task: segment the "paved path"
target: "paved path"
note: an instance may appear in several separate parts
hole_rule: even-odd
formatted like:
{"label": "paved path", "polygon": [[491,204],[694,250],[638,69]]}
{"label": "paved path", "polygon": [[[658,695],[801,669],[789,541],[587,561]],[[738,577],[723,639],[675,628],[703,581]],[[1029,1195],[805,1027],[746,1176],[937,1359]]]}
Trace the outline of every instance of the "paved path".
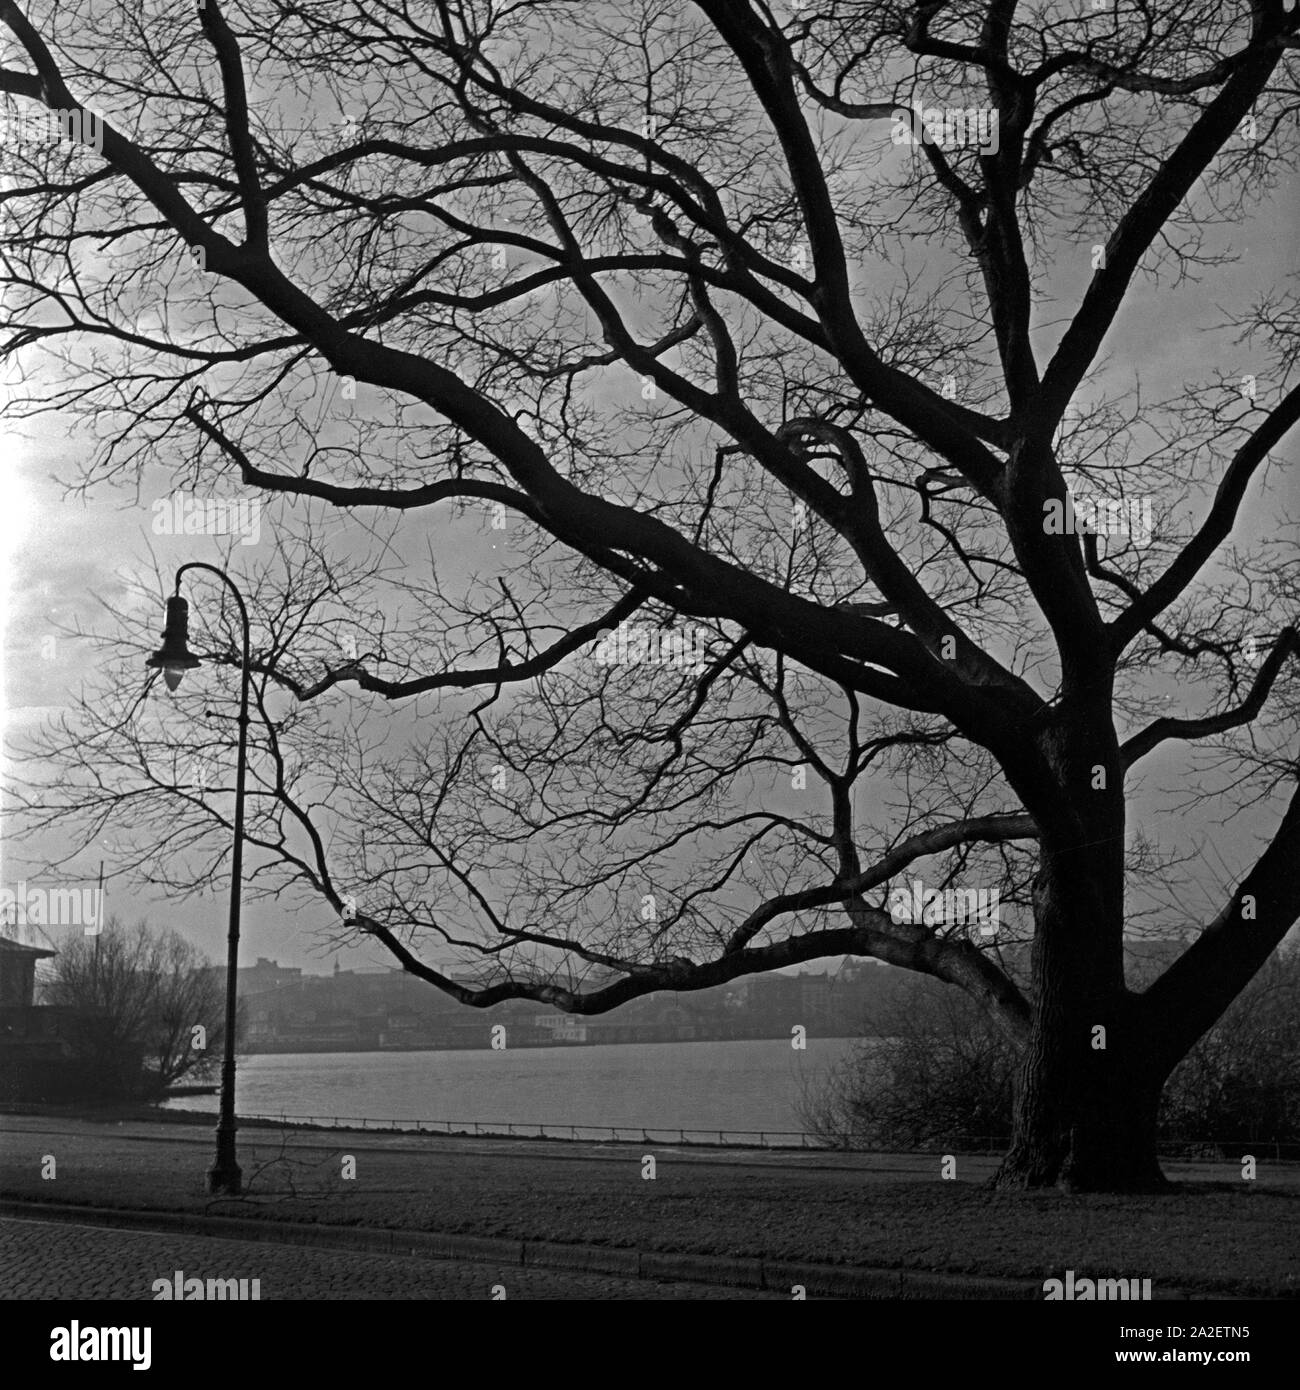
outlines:
{"label": "paved path", "polygon": [[778,1299],[778,1294],[694,1283],[671,1283],[468,1262],[278,1245],[189,1234],[156,1233],[17,1219],[0,1219],[0,1299],[153,1299],[152,1282],[181,1270],[187,1277],[260,1279],[260,1298],[299,1300],[374,1299],[491,1300],[494,1285],[504,1285],[506,1299],[586,1300],[719,1300]]}

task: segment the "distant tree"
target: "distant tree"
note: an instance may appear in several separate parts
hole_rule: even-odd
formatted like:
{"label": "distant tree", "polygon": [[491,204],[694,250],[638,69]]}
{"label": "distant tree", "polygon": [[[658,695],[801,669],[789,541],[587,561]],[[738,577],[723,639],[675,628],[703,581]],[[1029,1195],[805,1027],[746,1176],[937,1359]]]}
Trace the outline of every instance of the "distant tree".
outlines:
{"label": "distant tree", "polygon": [[224,992],[220,976],[191,944],[172,929],[152,930],[143,922],[128,929],[112,918],[97,937],[74,937],[59,952],[46,993],[47,1002],[74,1008],[82,1012],[73,1045],[89,1091],[105,1098],[158,1093],[187,1075],[204,1076],[217,1065],[224,1042]]}
{"label": "distant tree", "polygon": [[1212,1030],[1198,1041],[1172,1074],[1161,1103],[1161,1130],[1167,1137],[1201,1141],[1300,1142],[1300,952],[1293,951],[1270,960]]}
{"label": "distant tree", "polygon": [[1019,1061],[1017,1049],[978,1002],[962,991],[920,979],[874,1014],[867,1022],[867,1034],[831,1069],[806,1086],[797,1110],[807,1131],[836,1146],[917,1148],[986,1138],[1004,1138],[1010,1132],[1015,1079]]}

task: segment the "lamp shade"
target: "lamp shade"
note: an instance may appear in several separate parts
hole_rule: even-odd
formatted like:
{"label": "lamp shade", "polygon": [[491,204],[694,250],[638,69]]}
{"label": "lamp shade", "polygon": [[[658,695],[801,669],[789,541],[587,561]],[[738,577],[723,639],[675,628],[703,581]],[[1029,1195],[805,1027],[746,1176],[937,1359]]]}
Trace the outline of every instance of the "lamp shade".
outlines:
{"label": "lamp shade", "polygon": [[188,648],[188,602],[178,594],[166,600],[167,618],[161,646],[146,662],[147,667],[162,670],[168,689],[174,691],[186,671],[199,667],[201,662]]}

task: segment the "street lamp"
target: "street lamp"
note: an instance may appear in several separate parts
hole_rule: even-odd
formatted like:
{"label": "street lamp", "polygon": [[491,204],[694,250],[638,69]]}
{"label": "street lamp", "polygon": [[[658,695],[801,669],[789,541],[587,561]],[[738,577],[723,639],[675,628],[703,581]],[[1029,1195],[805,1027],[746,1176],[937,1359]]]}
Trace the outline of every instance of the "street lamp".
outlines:
{"label": "street lamp", "polygon": [[225,571],[204,562],[182,564],[175,574],[176,593],[166,601],[167,615],[161,648],[146,661],[149,668],[161,670],[168,689],[174,692],[186,672],[202,664],[188,648],[188,603],[180,594],[181,577],[190,569],[206,570],[220,578],[234,596],[242,623],[242,670],[235,799],[235,814],[228,938],[225,1036],[215,1162],[207,1174],[209,1193],[239,1195],[242,1190],[242,1174],[236,1158],[235,1085],[235,1045],[245,782],[250,674],[250,629],[246,606],[241,593]]}

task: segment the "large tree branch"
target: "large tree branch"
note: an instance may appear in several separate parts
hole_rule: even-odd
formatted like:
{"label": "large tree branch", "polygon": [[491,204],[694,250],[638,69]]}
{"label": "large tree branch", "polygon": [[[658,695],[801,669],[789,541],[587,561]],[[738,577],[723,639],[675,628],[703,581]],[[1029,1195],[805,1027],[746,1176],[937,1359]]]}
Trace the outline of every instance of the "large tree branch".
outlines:
{"label": "large tree branch", "polygon": [[426,507],[444,501],[471,498],[498,502],[535,520],[536,512],[527,494],[490,480],[454,478],[408,488],[337,484],[300,475],[281,474],[258,467],[239,444],[206,418],[193,398],[181,414],[237,464],[244,483],[275,493],[319,498],[341,508],[376,507],[401,511]]}
{"label": "large tree branch", "polygon": [[777,433],[780,440],[814,439],[832,445],[849,480],[853,505],[844,521],[858,540],[856,551],[869,578],[933,652],[943,660],[946,645],[951,643],[953,663],[973,683],[1005,687],[1029,707],[1038,700],[1031,688],[978,645],[928,593],[892,547],[881,525],[875,489],[862,448],[850,431],[826,421],[812,418],[797,418],[784,424]]}
{"label": "large tree branch", "polygon": [[1126,213],[1105,246],[1105,264],[1095,273],[1077,313],[1062,337],[1043,377],[1035,413],[1037,431],[1046,438],[1059,422],[1068,403],[1089,368],[1113,322],[1139,263],[1174,211],[1249,110],[1282,57],[1284,36],[1300,26],[1300,12],[1288,14],[1269,4],[1255,10],[1251,55],[1240,63]]}
{"label": "large tree branch", "polygon": [[[680,956],[662,963],[638,965],[617,982],[587,992],[548,982],[508,980],[474,989],[425,964],[390,928],[362,914],[354,918],[358,928],[380,941],[408,972],[431,983],[464,1005],[483,1009],[511,999],[530,999],[579,1015],[603,1014],[636,998],[664,990],[684,992],[710,988],[732,980],[814,960],[843,955],[869,956],[950,982],[978,984],[983,995],[996,1001],[1003,1025],[1027,1037],[1029,1013],[1024,997],[984,954],[968,943],[943,942],[924,932],[924,940],[905,940],[888,916],[861,905],[853,910],[853,927],[807,932],[767,945],[752,947],[699,964]],[[566,948],[582,955],[577,943],[566,943]],[[621,964],[605,956],[597,963]],[[597,953],[585,952],[594,962]]]}
{"label": "large tree branch", "polygon": [[858,899],[862,893],[882,885],[920,858],[939,853],[963,844],[982,842],[994,843],[1036,837],[1038,833],[1032,817],[1023,813],[969,818],[919,832],[893,848],[874,865],[850,877],[820,887],[774,897],[753,912],[733,931],[724,950],[726,955],[743,949],[774,920],[788,913]]}
{"label": "large tree branch", "polygon": [[[203,246],[212,269],[234,266],[240,259],[240,252],[228,239],[215,233],[157,166],[132,142],[123,137],[108,121],[100,119],[104,158],[120,172],[127,176],[189,244]],[[48,108],[76,113],[84,121],[88,114],[83,105],[74,98],[45,42],[13,0],[0,0],[0,18],[15,36],[36,69],[37,94]]]}
{"label": "large tree branch", "polygon": [[1023,812],[969,818],[930,828],[913,834],[889,851],[874,865],[843,885],[849,891],[860,893],[882,885],[919,858],[936,854],[961,845],[976,843],[997,843],[1038,837],[1038,830],[1033,818]]}
{"label": "large tree branch", "polygon": [[864,395],[955,467],[986,497],[996,502],[1000,491],[1002,466],[975,434],[957,421],[939,396],[903,372],[886,366],[865,338],[853,307],[845,251],[818,150],[798,100],[795,82],[797,68],[784,35],[763,22],[747,3],[739,4],[731,0],[699,0],[699,5],[740,63],[778,138],[808,238],[816,274],[811,296],[815,309],[847,372]]}
{"label": "large tree branch", "polygon": [[1257,675],[1245,700],[1233,709],[1197,719],[1161,717],[1121,745],[1121,755],[1126,769],[1163,742],[1170,739],[1193,740],[1224,732],[1251,722],[1258,715],[1287,656],[1300,650],[1300,635],[1294,627],[1287,627],[1278,637]]}
{"label": "large tree branch", "polygon": [[601,617],[578,625],[555,642],[526,659],[516,662],[504,661],[496,666],[466,670],[448,670],[432,675],[401,680],[384,679],[366,671],[357,661],[329,671],[319,680],[309,685],[294,680],[272,665],[253,662],[252,669],[263,672],[304,702],[314,699],[342,682],[354,682],[360,689],[381,695],[390,700],[402,699],[439,689],[466,689],[481,686],[495,687],[532,681],[627,619],[645,603],[646,594],[634,591],[621,598]]}
{"label": "large tree branch", "polygon": [[1188,948],[1141,996],[1143,1015],[1157,1065],[1169,1070],[1214,1022],[1241,991],[1300,916],[1300,877],[1295,868],[1300,855],[1300,792],[1296,790],[1272,842],[1233,893],[1223,909]]}
{"label": "large tree branch", "polygon": [[1213,502],[1202,526],[1169,566],[1140,597],[1107,626],[1113,652],[1120,654],[1137,635],[1184,591],[1230,533],[1250,481],[1269,453],[1300,420],[1300,385],[1294,386],[1235,454],[1217,488]]}
{"label": "large tree branch", "polygon": [[241,55],[237,41],[220,10],[217,0],[202,0],[200,7],[201,24],[217,55],[225,97],[226,127],[240,190],[248,245],[264,251],[268,238],[267,208],[259,183]]}

